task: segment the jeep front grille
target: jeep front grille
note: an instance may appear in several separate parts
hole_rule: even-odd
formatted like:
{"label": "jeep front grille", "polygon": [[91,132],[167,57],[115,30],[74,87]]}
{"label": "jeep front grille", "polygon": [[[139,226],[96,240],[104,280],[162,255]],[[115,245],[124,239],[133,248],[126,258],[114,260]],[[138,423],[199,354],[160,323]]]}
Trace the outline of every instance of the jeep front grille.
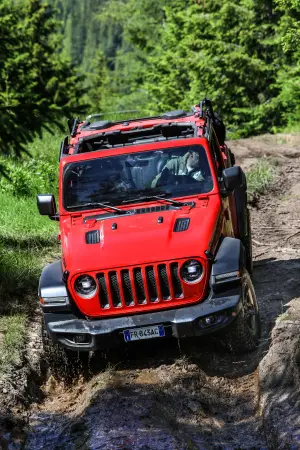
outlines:
{"label": "jeep front grille", "polygon": [[170,262],[172,263],[152,264],[146,265],[142,267],[135,267],[127,269],[120,269],[102,272],[97,274],[99,286],[99,298],[101,309],[107,309],[124,308],[132,306],[146,306],[156,303],[162,303],[175,301],[183,298],[183,291],[181,281],[179,275],[179,262]]}

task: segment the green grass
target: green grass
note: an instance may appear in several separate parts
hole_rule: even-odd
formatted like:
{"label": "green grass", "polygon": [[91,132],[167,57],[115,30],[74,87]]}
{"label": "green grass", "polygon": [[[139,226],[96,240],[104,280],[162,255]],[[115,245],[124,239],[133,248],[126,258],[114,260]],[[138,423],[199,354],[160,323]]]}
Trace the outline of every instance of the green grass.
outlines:
{"label": "green grass", "polygon": [[246,174],[247,178],[248,192],[250,195],[259,194],[263,193],[271,182],[273,181],[276,171],[276,162],[271,158],[266,158],[262,159],[252,168]]}
{"label": "green grass", "polygon": [[0,196],[0,208],[1,212],[0,231],[0,239],[9,245],[17,247],[27,246],[29,248],[36,246],[53,244],[53,236],[57,228],[57,224],[45,217],[39,215],[35,198],[18,198],[10,194]]}
{"label": "green grass", "polygon": [[10,194],[0,195],[0,207],[1,213],[0,232],[0,314],[7,313],[16,309],[16,303],[23,310],[32,310],[31,305],[27,305],[23,297],[34,293],[36,295],[38,275],[39,275],[43,262],[49,258],[48,256],[57,253],[58,246],[56,242],[56,237],[58,230],[58,226],[56,222],[51,221],[46,217],[40,216],[38,212],[35,199],[29,198],[18,198]]}
{"label": "green grass", "polygon": [[58,229],[57,223],[39,215],[37,209],[35,199],[16,198],[9,194],[0,196],[1,219],[0,226],[0,356],[0,374],[6,371],[20,360],[19,351],[24,345],[28,317],[31,317],[38,304],[37,290],[39,277],[43,266],[59,256],[59,247],[56,242],[56,236]]}
{"label": "green grass", "polygon": [[299,124],[295,124],[284,127],[286,128],[281,128],[275,131],[278,133],[287,134],[300,134],[300,124],[298,123]]}
{"label": "green grass", "polygon": [[61,142],[64,137],[64,135],[68,134],[68,131],[63,132],[57,131],[53,134],[48,132],[44,132],[42,138],[37,138],[31,143],[27,147],[28,151],[32,157],[37,157],[46,156],[49,161],[58,166],[58,160],[59,150]]}
{"label": "green grass", "polygon": [[[20,360],[20,351],[24,346],[28,318],[32,316],[38,304],[38,297],[37,293],[39,276],[44,265],[59,257],[60,249],[57,243],[58,223],[52,221],[47,217],[40,216],[37,208],[35,195],[17,195],[1,190],[0,195],[0,208],[1,212],[0,229],[0,374],[7,371]],[[46,132],[44,139],[36,139],[27,149],[37,161],[41,156],[45,157],[57,167],[58,163],[58,153],[61,136],[52,136]],[[22,167],[22,162],[17,162],[18,166]]]}
{"label": "green grass", "polygon": [[11,316],[6,316],[0,317],[0,334],[1,338],[0,343],[1,350],[0,355],[0,373],[3,373],[9,370],[12,365],[16,365],[20,363],[20,351],[23,345],[24,340],[25,336],[25,330],[26,316],[23,314],[16,314]]}

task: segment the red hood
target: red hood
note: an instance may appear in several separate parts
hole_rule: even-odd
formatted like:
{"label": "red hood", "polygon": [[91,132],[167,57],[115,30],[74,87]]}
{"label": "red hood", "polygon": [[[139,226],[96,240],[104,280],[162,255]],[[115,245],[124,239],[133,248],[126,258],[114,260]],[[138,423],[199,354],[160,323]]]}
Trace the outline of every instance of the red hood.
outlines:
{"label": "red hood", "polygon": [[[61,216],[61,231],[64,261],[65,267],[72,275],[79,272],[85,272],[129,266],[194,256],[199,256],[205,258],[204,252],[208,249],[219,213],[221,205],[218,195],[211,195],[203,199],[193,199],[196,203],[195,207],[140,214],[129,216],[116,216],[112,218],[84,223],[83,216],[72,217],[68,216]],[[182,217],[190,219],[189,229],[182,232],[173,232],[175,220]],[[100,244],[86,244],[85,235],[89,230],[100,230]],[[163,217],[163,222],[158,224],[158,217]],[[117,228],[113,231],[112,224],[117,224]],[[83,215],[87,217],[96,214],[93,213]],[[147,203],[146,208],[152,205]]]}

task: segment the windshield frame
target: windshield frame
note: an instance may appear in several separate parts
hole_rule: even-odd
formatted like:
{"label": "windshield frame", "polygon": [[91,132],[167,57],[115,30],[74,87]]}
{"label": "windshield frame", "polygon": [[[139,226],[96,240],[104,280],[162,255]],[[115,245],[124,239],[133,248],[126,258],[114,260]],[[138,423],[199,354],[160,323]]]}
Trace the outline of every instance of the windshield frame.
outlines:
{"label": "windshield frame", "polygon": [[[170,196],[169,199],[175,199],[179,201],[183,199],[197,197],[206,197],[215,194],[219,192],[219,187],[212,155],[210,151],[207,139],[203,137],[199,138],[189,138],[172,141],[158,142],[122,147],[118,147],[105,150],[101,150],[88,153],[72,155],[67,156],[61,159],[60,164],[59,202],[60,210],[60,215],[81,215],[87,212],[100,210],[104,209],[100,207],[90,208],[79,210],[69,210],[64,208],[63,199],[63,183],[65,166],[71,163],[85,161],[103,158],[142,152],[168,149],[178,147],[182,147],[194,145],[201,145],[205,150],[207,158],[213,181],[213,189],[207,193],[187,194],[183,196]],[[123,209],[128,209],[148,202],[140,201],[142,202],[138,202],[122,204],[121,202],[115,205]],[[159,200],[153,200],[153,203],[157,203]]]}

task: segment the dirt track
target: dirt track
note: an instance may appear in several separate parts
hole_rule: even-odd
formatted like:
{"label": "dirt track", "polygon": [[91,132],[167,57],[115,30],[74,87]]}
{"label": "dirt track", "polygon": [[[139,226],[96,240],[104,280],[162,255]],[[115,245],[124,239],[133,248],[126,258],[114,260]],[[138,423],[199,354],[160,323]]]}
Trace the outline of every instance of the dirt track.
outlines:
{"label": "dirt track", "polygon": [[298,305],[300,293],[300,224],[298,217],[300,209],[300,136],[267,136],[231,143],[238,160],[247,170],[261,155],[276,156],[279,164],[278,174],[271,189],[251,210],[255,260],[254,281],[261,312],[262,338],[258,351],[238,357],[217,353],[208,336],[186,353],[177,343],[143,343],[123,354],[112,355],[109,360],[102,362],[92,359],[90,366],[91,379],[87,382],[82,381],[70,389],[60,385],[51,377],[43,388],[45,400],[32,406],[29,419],[29,432],[25,449],[169,449],[300,449],[300,421],[298,392],[300,383],[300,309]]}

